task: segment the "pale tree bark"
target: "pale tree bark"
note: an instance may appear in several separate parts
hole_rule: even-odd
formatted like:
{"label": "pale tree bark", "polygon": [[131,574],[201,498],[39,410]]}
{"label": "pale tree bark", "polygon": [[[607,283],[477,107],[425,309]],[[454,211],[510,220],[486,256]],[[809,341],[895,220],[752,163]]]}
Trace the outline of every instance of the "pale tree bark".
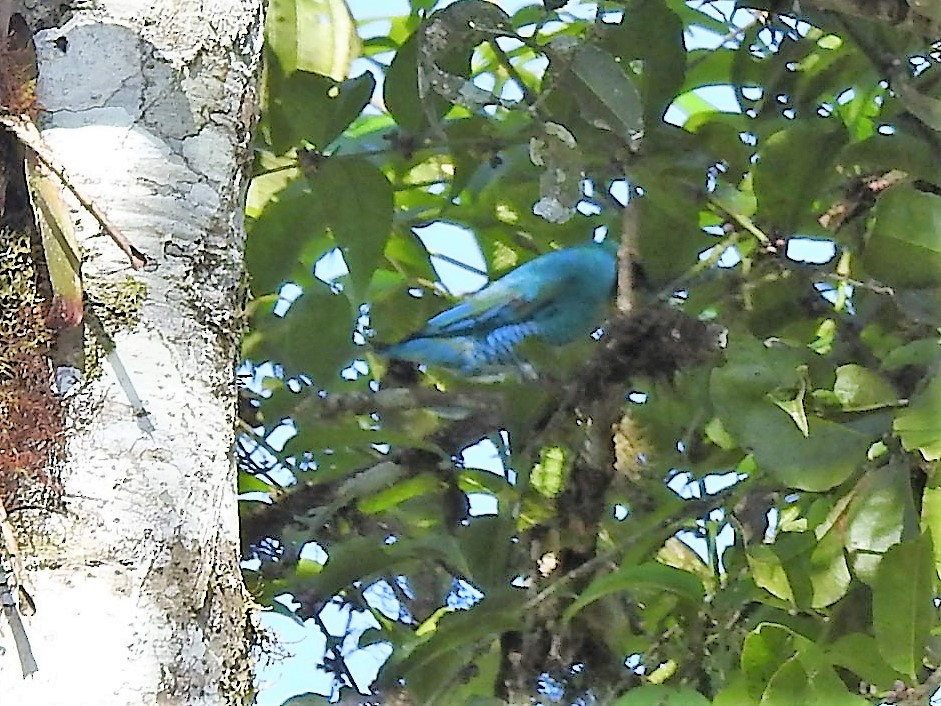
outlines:
{"label": "pale tree bark", "polygon": [[[23,621],[39,670],[24,680],[15,645],[5,620],[0,620],[0,704],[23,705],[240,704],[251,687],[248,607],[238,565],[238,525],[232,452],[235,406],[234,368],[240,325],[243,232],[242,203],[247,178],[262,33],[261,0],[105,0],[36,35],[42,134],[67,173],[149,259],[149,265],[139,271],[76,205],[88,301],[118,300],[143,284],[144,300],[123,327],[111,330],[115,348],[71,395],[69,430],[61,473],[65,510],[16,513],[23,557],[38,612]],[[98,332],[95,345],[108,347]]]}

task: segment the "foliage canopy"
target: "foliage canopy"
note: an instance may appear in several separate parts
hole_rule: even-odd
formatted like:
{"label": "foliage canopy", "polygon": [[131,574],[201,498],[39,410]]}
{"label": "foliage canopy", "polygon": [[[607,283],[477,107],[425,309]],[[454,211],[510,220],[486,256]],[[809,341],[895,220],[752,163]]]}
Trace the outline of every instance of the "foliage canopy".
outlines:
{"label": "foliage canopy", "polygon": [[[527,4],[510,13],[484,0],[459,0],[443,9],[421,0],[361,45],[339,0],[274,0],[270,22],[265,98],[249,205],[248,265],[254,295],[244,353],[253,382],[245,396],[240,481],[247,576],[264,604],[322,627],[324,609],[356,615],[346,635],[329,636],[324,664],[344,691],[357,686],[345,660],[359,648],[390,654],[372,687],[386,703],[455,704],[795,704],[923,703],[941,681],[936,598],[941,564],[941,378],[935,375],[941,358],[941,94],[938,37],[941,5],[882,0],[868,4],[823,0],[778,7],[652,0]],[[456,224],[470,231],[492,278],[551,248],[583,242],[600,229],[622,241],[618,300],[600,338],[555,351],[530,350],[541,379],[478,382],[382,361],[370,343],[398,341],[452,301],[436,270],[442,265],[424,227],[436,223]],[[346,80],[345,62],[359,53],[373,69]],[[467,449],[483,438],[497,458],[489,466]],[[311,22],[313,7],[333,22]]]}

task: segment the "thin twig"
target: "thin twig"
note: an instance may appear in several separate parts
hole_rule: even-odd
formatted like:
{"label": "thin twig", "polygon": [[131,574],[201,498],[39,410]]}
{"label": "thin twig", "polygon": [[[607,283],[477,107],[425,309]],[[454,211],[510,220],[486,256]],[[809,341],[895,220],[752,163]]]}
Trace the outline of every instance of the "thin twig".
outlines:
{"label": "thin twig", "polygon": [[749,217],[732,211],[724,207],[714,199],[710,199],[711,204],[734,220],[740,226],[745,230],[754,236],[764,245],[769,245],[772,241],[763,231],[759,229]]}
{"label": "thin twig", "polygon": [[855,279],[835,273],[828,273],[823,276],[824,279],[836,282],[840,284],[852,286],[855,288],[864,289],[880,294],[891,296],[895,296],[895,291],[893,287],[882,284],[874,280],[864,281]]}
{"label": "thin twig", "polygon": [[[265,481],[272,487],[269,491],[274,500],[283,495],[284,486],[276,481],[258,462],[251,458],[254,451],[260,448],[273,456],[280,465],[287,466],[284,460],[279,457],[277,451],[273,449],[264,437],[259,436],[249,425],[240,419],[238,425],[243,434],[237,440],[237,444],[242,448],[245,461],[252,464],[258,470],[251,474]],[[248,442],[256,444],[256,449],[248,449]]]}
{"label": "thin twig", "polygon": [[6,616],[17,652],[23,677],[25,678],[38,671],[38,667],[15,600],[12,593],[10,584],[11,574],[0,568],[0,608]]}
{"label": "thin twig", "polygon": [[318,627],[322,632],[327,642],[327,649],[334,654],[334,663],[343,677],[347,680],[350,687],[360,691],[357,683],[349,669],[338,646],[330,646],[330,638],[336,638],[329,631],[320,616],[319,612],[313,614],[312,618]]}
{"label": "thin twig", "polygon": [[759,23],[763,23],[763,19],[762,15],[767,14],[754,10],[748,10],[754,16],[751,21],[744,26],[738,27],[721,37],[719,42],[714,48],[707,50],[698,58],[690,62],[686,69],[687,73],[706,59],[710,57],[712,52],[723,47],[726,43],[743,35],[749,30]]}
{"label": "thin twig", "polygon": [[510,77],[519,87],[525,103],[530,106],[534,106],[538,98],[524,80],[518,70],[511,62],[509,57],[503,49],[497,44],[497,37],[488,41],[498,59],[498,61]]}
{"label": "thin twig", "polygon": [[133,245],[108,218],[92,199],[84,195],[66,175],[64,169],[58,163],[36,127],[32,122],[20,116],[0,115],[0,124],[10,129],[21,142],[28,147],[40,162],[59,179],[62,184],[76,199],[83,208],[94,217],[104,231],[128,257],[134,269],[140,269],[149,262],[147,256]]}
{"label": "thin twig", "polygon": [[[8,621],[20,663],[24,679],[39,670],[33,654],[29,639],[21,618],[21,613],[30,615],[36,611],[31,597],[24,587],[25,571],[22,565],[18,544],[7,514],[2,497],[0,497],[0,535],[2,542],[0,549],[0,606]],[[18,599],[14,598],[14,588]],[[8,565],[11,571],[5,570]]]}
{"label": "thin twig", "polygon": [[906,687],[903,683],[896,682],[895,697],[891,702],[897,706],[920,706],[926,703],[931,696],[941,685],[941,669],[935,669],[930,674],[922,683],[912,687]]}
{"label": "thin twig", "polygon": [[700,260],[671,282],[660,290],[658,298],[663,299],[668,299],[685,283],[701,272],[716,265],[729,248],[734,247],[737,243],[740,235],[738,231],[734,231],[711,248],[711,253],[706,257]]}

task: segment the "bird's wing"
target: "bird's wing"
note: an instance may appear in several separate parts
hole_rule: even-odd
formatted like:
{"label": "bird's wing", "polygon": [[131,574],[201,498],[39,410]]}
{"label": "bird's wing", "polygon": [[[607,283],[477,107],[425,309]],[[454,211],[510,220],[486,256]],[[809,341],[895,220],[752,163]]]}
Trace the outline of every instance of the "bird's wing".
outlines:
{"label": "bird's wing", "polygon": [[563,294],[569,284],[569,278],[556,274],[543,258],[538,258],[516,269],[468,297],[457,305],[434,316],[416,336],[439,337],[490,331],[500,327],[532,320],[544,307],[552,305],[555,298]]}
{"label": "bird's wing", "polygon": [[387,357],[431,365],[448,367],[464,371],[471,371],[483,351],[481,341],[468,336],[456,336],[448,338],[438,338],[422,337],[412,338],[382,348],[381,352]]}

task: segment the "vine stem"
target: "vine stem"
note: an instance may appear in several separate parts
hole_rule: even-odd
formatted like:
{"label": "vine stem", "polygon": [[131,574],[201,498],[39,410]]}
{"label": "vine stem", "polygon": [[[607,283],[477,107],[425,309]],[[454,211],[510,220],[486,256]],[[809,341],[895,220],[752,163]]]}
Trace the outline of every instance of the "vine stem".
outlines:
{"label": "vine stem", "polygon": [[56,176],[60,182],[75,198],[79,203],[98,223],[102,229],[128,257],[133,269],[142,269],[148,262],[147,256],[133,245],[110,220],[91,198],[87,197],[67,176],[63,167],[57,162],[50,149],[33,123],[22,116],[0,115],[0,124],[8,128],[31,152],[42,165]]}
{"label": "vine stem", "polygon": [[618,264],[617,283],[617,310],[622,314],[626,314],[634,309],[635,299],[633,265],[637,255],[638,207],[635,197],[636,193],[632,188],[630,200],[622,212],[621,221],[621,239],[617,257]]}

